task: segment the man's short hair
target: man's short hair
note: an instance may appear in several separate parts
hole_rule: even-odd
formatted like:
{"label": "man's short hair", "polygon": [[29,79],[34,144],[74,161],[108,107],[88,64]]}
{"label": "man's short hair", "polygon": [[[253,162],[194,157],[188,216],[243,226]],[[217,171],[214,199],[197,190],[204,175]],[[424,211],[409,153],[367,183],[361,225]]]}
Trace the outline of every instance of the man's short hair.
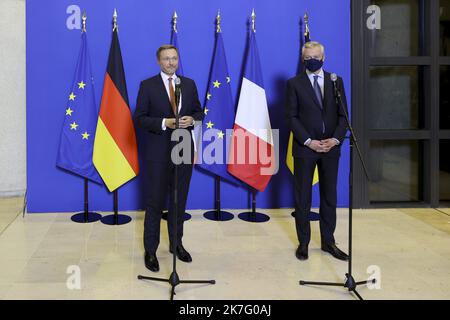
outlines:
{"label": "man's short hair", "polygon": [[302,50],[302,59],[304,56],[305,49],[312,48],[314,48],[319,47],[323,56],[325,54],[325,50],[323,45],[320,43],[316,41],[311,41],[304,44]]}
{"label": "man's short hair", "polygon": [[167,45],[163,45],[158,48],[156,54],[158,61],[160,57],[160,53],[165,50],[173,49],[176,50],[178,56],[178,50],[174,45],[170,45],[171,44]]}

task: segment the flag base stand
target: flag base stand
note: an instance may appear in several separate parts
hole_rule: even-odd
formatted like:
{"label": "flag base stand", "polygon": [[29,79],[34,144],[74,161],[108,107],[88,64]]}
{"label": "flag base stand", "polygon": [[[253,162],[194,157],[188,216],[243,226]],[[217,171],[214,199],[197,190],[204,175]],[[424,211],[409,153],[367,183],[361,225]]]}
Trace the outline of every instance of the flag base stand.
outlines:
{"label": "flag base stand", "polygon": [[233,219],[234,219],[234,215],[232,213],[225,211],[217,210],[213,210],[215,211],[208,211],[203,214],[204,217],[209,220],[216,221],[229,221]]}
{"label": "flag base stand", "polygon": [[87,212],[87,215],[85,212],[81,212],[71,216],[71,220],[74,222],[79,223],[90,223],[95,222],[102,219],[102,215],[99,214],[95,212]]}
{"label": "flag base stand", "polygon": [[101,220],[102,223],[108,225],[121,225],[129,223],[132,219],[129,215],[118,214],[118,194],[117,189],[116,189],[113,194],[114,194],[114,214],[103,217]]}
{"label": "flag base stand", "polygon": [[102,223],[108,225],[121,225],[129,223],[132,219],[131,217],[126,215],[120,214],[114,214],[103,217],[101,220]]}
{"label": "flag base stand", "polygon": [[270,220],[270,217],[265,214],[257,212],[252,212],[254,211],[250,212],[244,212],[239,214],[238,217],[240,219],[244,221],[257,223],[266,222]]}
{"label": "flag base stand", "polygon": [[220,186],[221,179],[220,176],[216,175],[215,180],[215,197],[216,197],[215,201],[216,203],[215,207],[216,209],[212,211],[208,211],[203,214],[204,217],[209,220],[216,221],[229,221],[233,219],[234,219],[234,215],[231,213],[226,211],[222,211],[221,208]]}
{"label": "flag base stand", "polygon": [[252,195],[252,211],[248,212],[239,213],[238,218],[244,221],[258,223],[266,222],[270,220],[270,217],[267,215],[262,213],[256,212],[256,192],[257,191],[253,190]]}
{"label": "flag base stand", "polygon": [[[192,215],[186,212],[185,212],[183,216],[183,221],[187,221],[191,219],[192,217]],[[162,216],[162,220],[163,219],[167,221],[167,218],[168,212],[166,211],[167,212],[163,212]]]}
{"label": "flag base stand", "polygon": [[[318,221],[320,220],[320,216],[319,213],[311,211],[308,216],[310,221]],[[294,210],[291,214],[291,216],[295,218],[295,212]]]}
{"label": "flag base stand", "polygon": [[71,220],[74,222],[79,223],[90,223],[95,222],[101,219],[102,219],[102,215],[99,214],[95,212],[89,212],[88,193],[88,179],[84,177],[84,211],[78,213],[71,216]]}

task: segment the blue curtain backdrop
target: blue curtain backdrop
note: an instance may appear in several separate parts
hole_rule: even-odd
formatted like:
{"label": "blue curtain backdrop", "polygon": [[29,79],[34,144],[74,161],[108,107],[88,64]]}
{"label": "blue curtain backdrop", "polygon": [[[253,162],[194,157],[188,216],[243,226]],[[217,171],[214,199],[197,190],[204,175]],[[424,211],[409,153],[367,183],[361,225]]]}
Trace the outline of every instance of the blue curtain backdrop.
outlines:
{"label": "blue curtain backdrop", "polygon": [[[66,105],[80,44],[81,29],[69,29],[78,22],[72,16],[77,6],[88,13],[87,32],[91,57],[97,106],[100,102],[112,30],[111,19],[115,7],[118,11],[119,34],[130,101],[131,112],[134,112],[139,82],[159,72],[154,53],[159,46],[170,42],[171,18],[175,9],[178,15],[178,39],[182,54],[184,74],[196,81],[202,103],[205,96],[213,51],[216,13],[219,8],[222,16],[222,29],[231,80],[233,98],[237,101],[252,8],[256,11],[256,26],[259,50],[272,127],[280,130],[280,168],[265,191],[257,195],[257,206],[263,208],[294,207],[292,176],[285,165],[285,160],[288,137],[284,116],[285,83],[288,78],[295,76],[299,61],[301,31],[300,23],[306,10],[310,17],[311,39],[321,41],[326,47],[325,69],[343,77],[346,87],[347,97],[351,97],[350,86],[351,44],[350,39],[350,0],[196,0],[192,1],[178,0],[167,1],[125,0],[27,0],[27,160],[28,212],[54,212],[75,211],[83,209],[83,179],[57,168],[55,162]],[[214,177],[194,169],[188,201],[188,209],[209,209],[214,207]],[[143,189],[145,185],[142,172],[139,177],[119,189],[119,210],[133,210],[143,208]],[[222,183],[222,208],[248,208],[251,204],[251,194],[244,188]],[[105,187],[90,183],[90,210],[112,211],[112,196]],[[338,206],[348,206],[348,170],[349,160],[348,145],[346,141],[340,165],[338,192]],[[318,186],[314,186],[313,206],[318,206]]]}

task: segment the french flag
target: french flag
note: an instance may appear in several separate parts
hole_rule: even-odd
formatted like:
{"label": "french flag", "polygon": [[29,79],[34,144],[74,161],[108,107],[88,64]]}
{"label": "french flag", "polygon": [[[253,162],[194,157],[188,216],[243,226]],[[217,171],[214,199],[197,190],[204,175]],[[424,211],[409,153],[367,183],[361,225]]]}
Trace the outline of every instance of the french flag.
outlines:
{"label": "french flag", "polygon": [[245,68],[235,120],[231,142],[228,172],[237,178],[259,191],[264,191],[271,178],[274,173],[274,165],[275,159],[273,138],[262,74],[256,39],[254,31],[250,31],[250,36]]}

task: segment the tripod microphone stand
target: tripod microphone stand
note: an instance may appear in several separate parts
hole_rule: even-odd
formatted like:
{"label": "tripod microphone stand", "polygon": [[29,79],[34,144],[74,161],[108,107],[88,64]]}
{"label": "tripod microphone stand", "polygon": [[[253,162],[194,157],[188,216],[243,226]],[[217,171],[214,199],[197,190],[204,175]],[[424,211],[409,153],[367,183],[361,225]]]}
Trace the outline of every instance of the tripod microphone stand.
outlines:
{"label": "tripod microphone stand", "polygon": [[[173,209],[175,217],[174,216],[173,233],[174,238],[171,245],[173,257],[173,267],[172,272],[169,278],[163,278],[149,277],[138,275],[137,279],[142,280],[149,280],[153,281],[166,282],[171,285],[171,295],[170,300],[174,300],[175,291],[175,287],[180,284],[184,283],[193,284],[215,284],[215,280],[180,280],[176,270],[176,254],[178,242],[177,228],[178,202],[178,166],[180,161],[176,161],[174,164],[174,198]],[[175,113],[175,130],[179,130],[179,114],[178,107],[180,102],[181,92],[180,82],[180,78],[177,77],[175,80],[175,100],[176,104]],[[179,157],[179,151],[176,153]]]}
{"label": "tripod microphone stand", "polygon": [[333,73],[331,76],[334,88],[334,93],[337,105],[342,111],[345,116],[346,123],[350,133],[349,139],[350,149],[350,158],[349,181],[349,238],[348,243],[349,248],[348,271],[345,275],[347,280],[343,283],[319,282],[306,281],[300,280],[300,285],[312,285],[335,286],[341,286],[348,289],[349,292],[353,292],[360,300],[363,300],[362,296],[357,292],[356,287],[364,284],[375,283],[376,279],[357,282],[354,279],[352,275],[352,220],[353,198],[353,150],[354,146],[356,149],[367,179],[370,180],[367,169],[363,160],[361,152],[357,142],[357,140],[350,122],[347,111],[342,102],[342,98],[340,92],[337,87],[336,80],[337,82],[337,75]]}

